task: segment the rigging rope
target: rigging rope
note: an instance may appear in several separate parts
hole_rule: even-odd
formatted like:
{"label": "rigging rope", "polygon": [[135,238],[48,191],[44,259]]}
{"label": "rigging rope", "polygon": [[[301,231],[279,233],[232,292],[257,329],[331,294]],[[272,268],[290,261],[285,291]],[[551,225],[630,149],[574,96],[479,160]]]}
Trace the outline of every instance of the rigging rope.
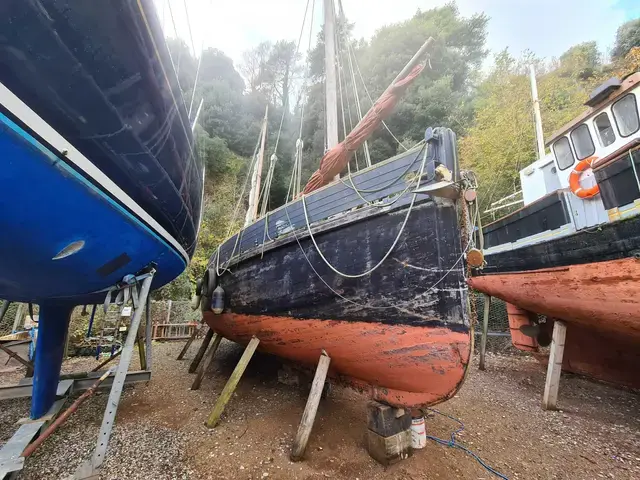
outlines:
{"label": "rigging rope", "polygon": [[[414,193],[406,215],[397,236],[388,251],[376,265],[368,270],[359,274],[348,274],[340,271],[333,266],[326,258],[320,249],[313,235],[309,221],[308,213],[306,205],[305,196],[301,198],[307,229],[310,237],[320,257],[330,269],[340,276],[347,278],[360,278],[370,274],[382,265],[395,248],[403,233],[414,206],[417,195],[417,193]],[[419,189],[421,178],[423,174],[427,156],[425,147],[425,151],[416,184],[416,189]]]}
{"label": "rigging rope", "polygon": [[[363,117],[357,85],[353,64],[349,39],[346,36],[346,29],[343,24],[341,29],[343,34],[343,41],[346,46],[347,50],[347,55],[350,73],[351,73],[351,81],[353,90],[356,109],[358,116],[358,120],[361,121]],[[367,167],[371,166],[371,161],[368,143],[369,142],[365,140],[364,145],[365,159]]]}
{"label": "rigging rope", "polygon": [[[375,103],[369,91],[365,82],[359,66],[355,52],[350,42],[347,42],[347,46],[353,53],[353,57],[356,70],[362,83],[368,98],[372,105]],[[390,129],[385,121],[383,119],[382,123],[385,128],[388,132],[398,144],[400,146],[407,152],[408,149],[394,134]],[[341,11],[342,18],[346,18],[342,4],[342,0],[338,0],[340,12]]]}

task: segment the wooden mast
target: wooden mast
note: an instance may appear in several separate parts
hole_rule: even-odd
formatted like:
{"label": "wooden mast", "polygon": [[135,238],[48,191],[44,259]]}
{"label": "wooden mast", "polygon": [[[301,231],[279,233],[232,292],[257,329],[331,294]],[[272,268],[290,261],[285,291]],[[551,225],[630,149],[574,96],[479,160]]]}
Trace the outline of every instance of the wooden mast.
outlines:
{"label": "wooden mast", "polygon": [[260,188],[262,171],[266,141],[268,112],[268,104],[265,109],[265,114],[262,125],[261,132],[261,142],[256,165],[252,176],[251,187],[249,198],[249,204],[245,219],[245,227],[256,221],[260,194]]}
{"label": "wooden mast", "polygon": [[[335,65],[335,57],[336,53],[335,44],[335,9],[333,0],[324,0],[324,30],[325,52],[325,100],[326,130],[327,148],[331,149],[338,144],[338,122],[337,99],[337,83]],[[339,173],[335,178],[339,179]]]}

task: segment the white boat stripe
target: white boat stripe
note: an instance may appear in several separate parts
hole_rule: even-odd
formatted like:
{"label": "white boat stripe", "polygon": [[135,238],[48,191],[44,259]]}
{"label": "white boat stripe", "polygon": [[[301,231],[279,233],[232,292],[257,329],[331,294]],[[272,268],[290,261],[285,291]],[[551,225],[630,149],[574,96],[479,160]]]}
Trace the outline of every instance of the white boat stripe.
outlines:
{"label": "white boat stripe", "polygon": [[[179,252],[189,264],[189,255],[174,237],[169,234],[163,227],[125,192],[43,119],[4,85],[0,81],[0,103],[44,140],[56,149],[61,158],[72,164],[94,181],[137,216]],[[62,154],[66,149],[66,155]]]}

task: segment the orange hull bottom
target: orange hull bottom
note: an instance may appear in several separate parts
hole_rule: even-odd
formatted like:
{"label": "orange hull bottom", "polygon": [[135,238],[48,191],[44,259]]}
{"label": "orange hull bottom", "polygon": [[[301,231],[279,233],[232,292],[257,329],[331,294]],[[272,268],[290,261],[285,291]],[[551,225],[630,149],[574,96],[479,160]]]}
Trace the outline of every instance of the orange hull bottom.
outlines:
{"label": "orange hull bottom", "polygon": [[[508,311],[514,346],[525,351],[538,351],[536,340],[521,334],[519,327],[530,322],[532,312],[546,315],[550,319],[560,319],[568,322],[563,365],[565,370],[594,377],[604,381],[640,389],[640,274],[640,260],[633,258],[612,261],[584,264],[533,271],[486,275],[472,278],[469,283],[475,289],[508,302]],[[550,336],[552,328],[552,321],[544,325]]]}
{"label": "orange hull bottom", "polygon": [[340,382],[369,394],[372,399],[397,407],[417,407],[436,404],[452,397],[463,381],[470,358],[470,334],[451,331],[447,328],[386,325],[373,323],[307,319],[226,313],[219,316],[207,311],[204,315],[204,320],[214,331],[231,340],[246,345],[253,335],[260,339],[259,350],[314,368],[323,349],[332,358],[329,375]]}

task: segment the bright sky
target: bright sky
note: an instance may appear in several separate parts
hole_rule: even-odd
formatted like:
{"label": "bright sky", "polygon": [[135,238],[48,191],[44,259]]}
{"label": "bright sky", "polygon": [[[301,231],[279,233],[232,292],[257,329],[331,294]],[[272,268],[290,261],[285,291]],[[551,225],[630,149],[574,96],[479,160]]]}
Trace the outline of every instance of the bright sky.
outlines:
{"label": "bright sky", "polygon": [[[603,52],[607,53],[613,44],[617,28],[623,22],[640,16],[640,3],[636,0],[457,0],[458,7],[464,16],[483,11],[490,17],[488,29],[488,48],[496,53],[506,47],[516,55],[527,49],[544,58],[557,57],[571,46],[581,42],[595,40]],[[221,49],[237,63],[241,62],[243,52],[266,40],[275,41],[280,39],[297,40],[307,0],[154,0],[168,36],[174,36],[174,22],[178,35],[191,45],[185,5],[188,11],[195,49],[198,53],[202,45]],[[425,10],[445,4],[448,0],[343,0],[344,9],[349,20],[355,23],[355,36],[369,38],[376,30],[385,25],[410,18],[419,9]],[[322,21],[322,0],[316,0],[314,27],[316,32]],[[175,21],[171,22],[171,12]]]}

